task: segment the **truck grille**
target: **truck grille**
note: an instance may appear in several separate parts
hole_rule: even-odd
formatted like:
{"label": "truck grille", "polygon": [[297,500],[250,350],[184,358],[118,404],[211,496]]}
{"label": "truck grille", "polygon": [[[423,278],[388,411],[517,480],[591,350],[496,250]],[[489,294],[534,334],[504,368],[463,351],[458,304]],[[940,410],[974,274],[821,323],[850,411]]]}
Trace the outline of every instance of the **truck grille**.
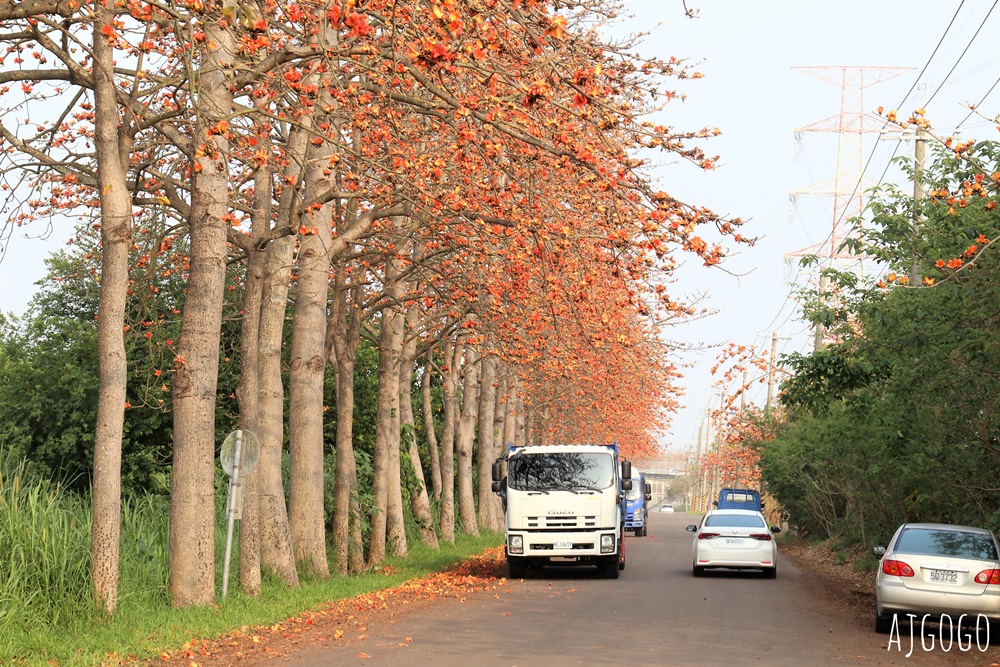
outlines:
{"label": "truck grille", "polygon": [[[529,544],[530,550],[535,551],[554,550],[554,545],[550,543],[548,544]],[[586,550],[591,551],[595,549],[595,543],[573,543],[572,548],[574,550]]]}
{"label": "truck grille", "polygon": [[535,528],[552,529],[564,529],[593,528],[597,527],[597,516],[551,516],[539,517],[535,517],[527,517],[527,525],[529,529]]}

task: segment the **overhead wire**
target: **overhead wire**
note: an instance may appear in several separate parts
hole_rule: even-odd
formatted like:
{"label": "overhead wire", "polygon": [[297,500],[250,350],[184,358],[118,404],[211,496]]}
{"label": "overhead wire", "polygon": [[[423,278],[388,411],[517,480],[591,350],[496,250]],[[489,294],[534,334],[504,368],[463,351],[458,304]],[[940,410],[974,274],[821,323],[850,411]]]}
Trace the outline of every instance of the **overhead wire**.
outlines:
{"label": "overhead wire", "polygon": [[973,43],[976,39],[1000,0],[995,0],[984,18],[970,40],[952,67],[927,101],[926,104],[928,107],[930,103],[948,80],[951,75],[965,56]]}
{"label": "overhead wire", "polygon": [[[923,67],[897,108],[902,108],[906,101],[914,91],[939,50],[965,4],[965,0],[962,0],[953,15]],[[1000,0],[995,1],[973,36],[942,82],[923,105],[928,106],[947,81],[966,54]],[[851,192],[849,200],[853,199],[864,181],[864,175],[868,172],[877,151],[878,141],[876,141],[863,167],[861,176]],[[788,304],[792,302],[791,296],[795,287],[794,283],[789,288],[781,307],[764,331],[771,329],[781,316]],[[901,140],[897,140],[896,145],[875,187],[880,187],[884,181],[901,144]],[[831,227],[830,231],[820,246],[831,241],[839,225],[843,224],[846,211],[846,207]],[[804,332],[809,330],[807,326],[794,336],[785,338],[780,354],[784,353],[791,341],[800,336]],[[793,308],[777,328],[783,328],[795,313],[797,309]],[[808,348],[810,342],[807,338],[802,340],[799,349],[800,354]],[[983,97],[983,101],[1000,83],[1000,77]],[[882,131],[889,125],[888,121],[883,124]],[[962,121],[967,121],[974,111]],[[759,354],[766,354],[763,347]],[[757,394],[762,390],[758,389]]]}
{"label": "overhead wire", "polygon": [[938,51],[964,5],[965,0],[961,0],[959,5],[949,23],[942,34],[937,44],[911,86],[911,87],[904,97],[902,102],[897,107],[897,109],[901,107],[913,92],[919,82],[928,68],[931,62]]}
{"label": "overhead wire", "polygon": [[[944,41],[948,33],[951,29],[965,4],[965,0],[961,0],[953,15],[923,67],[897,108],[901,108],[905,102],[914,91],[920,80],[923,75],[927,70]],[[861,177],[851,193],[850,199],[854,198],[864,179],[864,174],[867,173],[876,152],[877,142],[870,153],[863,168]],[[771,322],[764,330],[772,328],[775,322],[779,319],[787,304],[791,301],[790,297],[795,286],[791,285],[780,309]],[[846,213],[846,208],[841,214],[840,218],[832,226],[828,235],[820,245],[824,245],[831,240],[837,227],[844,222],[843,217]],[[875,187],[879,187],[885,178],[899,147],[898,140],[896,147]],[[794,310],[786,317],[778,328],[786,324],[794,313]],[[1000,0],[995,0],[993,6],[990,10],[990,14],[996,5]],[[976,35],[981,30],[986,18],[977,30]],[[968,44],[959,59],[968,51]],[[883,130],[887,127],[888,121],[883,126]],[[995,85],[1000,85],[1000,78]],[[940,85],[935,93],[940,89]],[[929,104],[930,98],[927,103]]]}
{"label": "overhead wire", "polygon": [[978,103],[973,106],[965,117],[956,127],[956,129],[960,129],[978,109],[996,88],[1000,83],[1000,77],[998,77],[986,93],[982,97]]}

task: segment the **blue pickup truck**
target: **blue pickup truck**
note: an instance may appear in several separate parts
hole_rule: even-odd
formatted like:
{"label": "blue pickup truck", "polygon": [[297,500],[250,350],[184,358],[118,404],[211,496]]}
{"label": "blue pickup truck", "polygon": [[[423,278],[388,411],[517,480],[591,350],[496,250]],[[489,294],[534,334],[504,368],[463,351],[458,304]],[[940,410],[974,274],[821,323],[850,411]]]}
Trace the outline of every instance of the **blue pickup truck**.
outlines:
{"label": "blue pickup truck", "polygon": [[724,488],[720,490],[718,500],[713,503],[717,509],[742,509],[763,512],[763,507],[759,491],[753,489],[731,488]]}

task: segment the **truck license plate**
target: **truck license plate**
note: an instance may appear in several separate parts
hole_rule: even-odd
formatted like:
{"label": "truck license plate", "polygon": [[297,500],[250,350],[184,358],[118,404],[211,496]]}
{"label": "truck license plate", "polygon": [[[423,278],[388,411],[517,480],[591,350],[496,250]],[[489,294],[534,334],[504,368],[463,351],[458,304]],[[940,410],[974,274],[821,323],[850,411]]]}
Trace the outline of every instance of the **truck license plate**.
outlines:
{"label": "truck license plate", "polygon": [[555,549],[572,549],[572,541],[557,541],[553,544]]}

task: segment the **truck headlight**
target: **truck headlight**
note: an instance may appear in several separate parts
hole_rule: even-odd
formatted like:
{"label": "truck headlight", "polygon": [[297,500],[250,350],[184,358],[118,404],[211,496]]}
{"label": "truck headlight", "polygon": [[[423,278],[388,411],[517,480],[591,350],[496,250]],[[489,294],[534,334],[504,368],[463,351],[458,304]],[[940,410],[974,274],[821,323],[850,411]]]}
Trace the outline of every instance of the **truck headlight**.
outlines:
{"label": "truck headlight", "polygon": [[605,534],[601,536],[601,553],[614,553],[615,547],[615,538],[614,534]]}
{"label": "truck headlight", "polygon": [[509,543],[508,547],[509,553],[514,554],[523,554],[523,536],[519,535],[511,535],[509,538]]}

